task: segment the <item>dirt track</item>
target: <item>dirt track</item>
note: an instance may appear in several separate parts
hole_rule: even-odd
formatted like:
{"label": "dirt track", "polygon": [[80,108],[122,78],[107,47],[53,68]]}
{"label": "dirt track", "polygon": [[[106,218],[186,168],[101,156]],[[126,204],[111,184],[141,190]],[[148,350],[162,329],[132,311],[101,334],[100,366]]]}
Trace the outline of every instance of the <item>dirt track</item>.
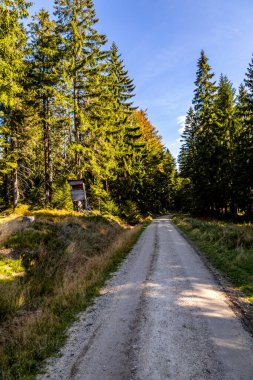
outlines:
{"label": "dirt track", "polygon": [[50,361],[47,368],[47,373],[38,377],[38,379],[129,380],[161,380],[165,379],[180,380],[202,380],[206,379],[221,380],[253,380],[253,339],[244,329],[241,323],[230,307],[227,298],[219,288],[211,274],[195,251],[179,233],[167,216],[156,220],[148,227],[127,259],[102,291],[102,295],[79,319],[70,330],[68,342],[61,352],[61,357]]}

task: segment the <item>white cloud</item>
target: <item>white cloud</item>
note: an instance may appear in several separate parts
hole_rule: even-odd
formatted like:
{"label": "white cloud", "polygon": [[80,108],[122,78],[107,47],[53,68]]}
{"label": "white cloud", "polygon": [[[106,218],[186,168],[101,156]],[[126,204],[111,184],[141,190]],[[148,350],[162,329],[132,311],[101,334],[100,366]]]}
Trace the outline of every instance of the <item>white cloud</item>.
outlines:
{"label": "white cloud", "polygon": [[165,145],[169,150],[173,157],[177,160],[180,150],[181,144],[181,142],[177,140],[170,140],[172,141],[168,141]]}
{"label": "white cloud", "polygon": [[180,115],[182,116],[178,116],[177,119],[177,125],[180,125],[180,129],[177,131],[181,134],[182,134],[185,128],[185,126],[186,116],[184,115]]}
{"label": "white cloud", "polygon": [[[182,143],[181,141],[181,137],[178,138],[174,140],[168,141],[165,145],[170,151],[174,158],[175,157],[177,159],[179,154]],[[183,132],[185,127],[186,115],[181,115],[177,117],[177,121],[176,122],[180,127],[181,128],[177,131],[180,133],[180,136]]]}

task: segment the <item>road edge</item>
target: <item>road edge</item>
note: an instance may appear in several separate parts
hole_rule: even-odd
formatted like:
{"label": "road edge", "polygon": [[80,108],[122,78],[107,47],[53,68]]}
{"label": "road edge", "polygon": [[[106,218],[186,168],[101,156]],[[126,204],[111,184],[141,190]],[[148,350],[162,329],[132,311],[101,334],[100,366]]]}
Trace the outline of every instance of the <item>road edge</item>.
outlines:
{"label": "road edge", "polygon": [[201,259],[206,267],[208,268],[212,275],[215,281],[219,287],[225,295],[228,301],[230,306],[236,315],[240,320],[245,330],[253,337],[253,307],[250,303],[246,298],[244,294],[233,286],[230,280],[226,277],[224,273],[215,268],[208,258],[206,254],[198,248],[195,242],[173,222],[171,214],[169,217],[171,222],[180,235],[182,236]]}

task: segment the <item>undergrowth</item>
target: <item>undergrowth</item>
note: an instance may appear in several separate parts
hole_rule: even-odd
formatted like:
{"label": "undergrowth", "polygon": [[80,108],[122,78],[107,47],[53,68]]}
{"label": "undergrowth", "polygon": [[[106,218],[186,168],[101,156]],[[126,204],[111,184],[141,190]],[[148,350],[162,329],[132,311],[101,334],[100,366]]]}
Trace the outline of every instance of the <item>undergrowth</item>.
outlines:
{"label": "undergrowth", "polygon": [[173,217],[174,223],[193,240],[200,249],[209,259],[214,266],[221,271],[231,280],[233,284],[243,292],[253,305],[253,226],[250,224],[235,224],[217,221],[207,221],[179,214]]}
{"label": "undergrowth", "polygon": [[[36,222],[16,230],[1,243],[0,256],[0,378],[4,380],[8,379],[33,379],[38,370],[39,366],[43,360],[54,353],[64,342],[66,328],[75,320],[77,313],[85,309],[90,302],[98,293],[99,289],[129,251],[137,239],[141,231],[141,226],[130,228],[114,219],[100,216],[91,216],[87,217],[71,212],[41,210],[33,213],[36,217]],[[1,256],[1,252],[7,253],[7,257]],[[16,253],[12,259],[11,252]]]}

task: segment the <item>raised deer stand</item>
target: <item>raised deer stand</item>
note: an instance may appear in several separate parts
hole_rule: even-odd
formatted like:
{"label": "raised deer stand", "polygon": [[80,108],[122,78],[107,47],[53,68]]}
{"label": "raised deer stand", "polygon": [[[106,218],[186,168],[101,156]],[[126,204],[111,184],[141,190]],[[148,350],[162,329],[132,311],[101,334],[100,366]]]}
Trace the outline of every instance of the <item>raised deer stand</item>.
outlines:
{"label": "raised deer stand", "polygon": [[76,211],[81,212],[89,209],[87,201],[86,191],[85,187],[84,182],[83,180],[70,180],[68,181],[71,187],[71,196],[73,205],[73,209]]}

